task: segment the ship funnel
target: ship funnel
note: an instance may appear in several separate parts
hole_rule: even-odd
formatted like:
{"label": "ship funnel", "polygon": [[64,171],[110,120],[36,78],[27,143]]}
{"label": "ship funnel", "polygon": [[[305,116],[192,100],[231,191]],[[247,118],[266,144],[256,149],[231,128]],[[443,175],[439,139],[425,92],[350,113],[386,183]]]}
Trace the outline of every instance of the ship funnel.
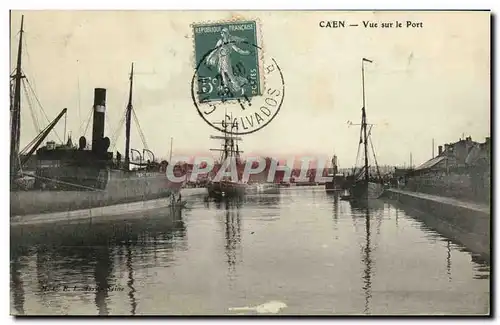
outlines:
{"label": "ship funnel", "polygon": [[104,135],[105,121],[106,99],[106,89],[102,88],[95,88],[94,91],[93,119],[92,140],[92,151],[101,152],[101,145]]}

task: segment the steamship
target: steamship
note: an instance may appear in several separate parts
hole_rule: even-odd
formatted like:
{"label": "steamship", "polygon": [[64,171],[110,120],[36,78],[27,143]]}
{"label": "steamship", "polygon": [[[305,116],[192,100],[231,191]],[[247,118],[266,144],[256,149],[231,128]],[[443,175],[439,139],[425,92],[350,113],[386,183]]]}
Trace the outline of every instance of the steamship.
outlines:
{"label": "steamship", "polygon": [[[102,216],[140,211],[167,206],[171,201],[172,196],[178,193],[182,184],[169,181],[166,171],[168,161],[156,162],[154,155],[149,149],[143,149],[142,153],[135,149],[130,148],[131,115],[134,113],[132,103],[134,72],[133,63],[131,69],[128,102],[125,113],[126,134],[125,138],[125,156],[123,160],[120,153],[107,152],[110,146],[110,139],[104,135],[106,114],[106,88],[94,88],[93,121],[91,147],[87,143],[87,139],[83,136],[79,137],[78,146],[74,146],[70,137],[66,144],[57,145],[52,141],[47,142],[45,146],[40,146],[58,122],[67,112],[66,108],[20,152],[19,148],[21,125],[21,86],[25,76],[22,69],[23,20],[22,16],[16,66],[11,76],[11,109],[10,193],[11,225],[64,220]],[[36,166],[30,174],[26,170],[26,163],[35,158]],[[140,163],[132,162],[130,156],[130,152],[136,152],[140,158]],[[27,179],[34,179],[34,182],[25,183]]]}

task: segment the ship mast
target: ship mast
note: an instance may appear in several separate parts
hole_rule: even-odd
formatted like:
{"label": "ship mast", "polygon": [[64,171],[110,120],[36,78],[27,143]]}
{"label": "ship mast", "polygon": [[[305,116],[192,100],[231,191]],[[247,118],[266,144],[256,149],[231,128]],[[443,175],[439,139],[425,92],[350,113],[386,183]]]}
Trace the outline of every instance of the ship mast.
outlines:
{"label": "ship mast", "polygon": [[21,99],[21,83],[24,76],[22,73],[22,43],[24,30],[23,27],[24,16],[21,16],[21,22],[20,35],[18,48],[16,69],[11,77],[14,81],[14,93],[11,99],[11,132],[10,155],[11,177],[11,181],[18,170],[19,165],[18,160],[20,139],[21,117],[20,119]]}
{"label": "ship mast", "polygon": [[[210,149],[210,151],[221,151],[221,159],[220,163],[222,164],[229,158],[235,157],[237,167],[240,163],[240,153],[244,152],[239,150],[238,141],[242,141],[242,137],[235,137],[233,132],[237,132],[238,128],[238,123],[233,121],[232,116],[230,116],[231,122],[224,121],[213,123],[216,124],[221,124],[224,128],[223,132],[223,136],[210,136],[211,139],[223,140],[222,149]],[[229,127],[230,131],[227,131]],[[237,131],[233,131],[234,128]]]}
{"label": "ship mast", "polygon": [[126,128],[125,151],[125,166],[126,170],[129,170],[130,156],[129,157],[130,151],[130,138],[131,120],[131,116],[133,107],[132,102],[133,84],[133,80],[134,66],[132,62],[131,68],[130,79],[129,94],[129,98],[126,111]]}
{"label": "ship mast", "polygon": [[365,179],[367,185],[369,180],[368,161],[368,150],[367,127],[366,115],[365,100],[365,88],[364,67],[364,63],[367,62],[372,63],[372,61],[365,58],[363,58],[362,61],[362,98],[363,102],[362,111],[362,125],[364,148],[364,157]]}

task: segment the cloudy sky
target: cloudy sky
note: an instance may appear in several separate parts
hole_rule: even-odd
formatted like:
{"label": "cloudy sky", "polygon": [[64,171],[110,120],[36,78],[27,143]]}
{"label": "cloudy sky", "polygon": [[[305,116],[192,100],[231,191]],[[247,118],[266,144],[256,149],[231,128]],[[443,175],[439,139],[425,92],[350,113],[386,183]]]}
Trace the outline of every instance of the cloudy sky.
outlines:
{"label": "cloudy sky", "polygon": [[[285,80],[286,94],[280,113],[266,128],[245,137],[240,149],[247,152],[278,157],[305,155],[338,156],[341,167],[351,166],[355,162],[359,132],[358,127],[348,127],[347,121],[359,122],[361,115],[361,58],[366,57],[374,61],[366,70],[366,104],[369,123],[375,123],[372,134],[379,164],[408,164],[411,151],[414,164],[422,163],[432,155],[432,138],[437,145],[458,140],[464,134],[482,142],[490,133],[490,18],[489,12],[308,12],[278,11],[267,12],[153,11],[13,11],[11,18],[11,54],[15,60],[21,14],[25,15],[25,41],[24,70],[49,118],[54,118],[64,106],[68,108],[67,128],[76,140],[83,133],[93,102],[93,89],[99,87],[108,88],[106,135],[112,139],[118,128],[127,103],[128,77],[131,62],[135,63],[137,73],[134,106],[149,147],[157,156],[169,157],[170,137],[174,137],[174,154],[192,155],[205,153],[219,144],[208,138],[215,131],[199,117],[191,98],[190,87],[194,69],[192,23],[233,19],[251,19],[258,18],[265,52],[279,63]],[[29,108],[23,101],[21,146],[27,144],[36,134]],[[424,23],[422,28],[363,28],[362,20],[379,22],[411,21]],[[341,28],[319,28],[320,21],[342,20],[360,26]],[[133,121],[132,147],[143,148],[142,142]],[[115,147],[123,153],[125,130],[122,126]],[[63,121],[55,130],[62,139],[64,127]],[[34,102],[35,115],[41,116],[40,110]],[[46,125],[47,121],[39,116],[40,123]],[[53,133],[49,138],[58,139]]]}

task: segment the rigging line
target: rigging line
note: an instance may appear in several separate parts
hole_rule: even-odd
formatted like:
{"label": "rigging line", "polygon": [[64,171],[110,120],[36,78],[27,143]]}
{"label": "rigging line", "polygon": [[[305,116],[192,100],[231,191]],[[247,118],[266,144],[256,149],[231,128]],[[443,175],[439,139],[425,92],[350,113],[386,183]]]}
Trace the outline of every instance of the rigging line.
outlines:
{"label": "rigging line", "polygon": [[[28,86],[32,93],[44,116],[49,123],[50,125],[51,121],[48,117],[38,97],[37,96],[35,91],[28,78],[25,75],[25,81],[28,85]],[[60,142],[63,142],[55,129],[53,130]]]}
{"label": "rigging line", "polygon": [[106,125],[109,130],[113,130],[112,129],[110,125],[109,119],[107,117],[105,120]]}
{"label": "rigging line", "polygon": [[25,92],[26,97],[28,105],[33,122],[34,127],[37,133],[38,131],[38,134],[41,130],[39,125],[30,99],[28,95],[28,90],[25,82],[22,82],[24,92]]}
{"label": "rigging line", "polygon": [[12,114],[13,108],[14,97],[15,89],[15,84],[14,80],[11,80],[10,85],[10,109]]}
{"label": "rigging line", "polygon": [[90,126],[90,121],[92,117],[93,109],[91,109],[90,112],[87,122],[85,129],[83,133],[83,136],[85,136],[88,130],[89,124]]}
{"label": "rigging line", "polygon": [[[25,36],[24,38],[23,36],[24,46],[23,53],[26,53],[28,63],[28,67],[32,67],[32,64],[30,54],[28,48],[27,38],[26,35],[27,34],[24,30],[23,32]],[[33,82],[34,84],[32,88],[30,84],[30,87],[38,102],[38,98],[36,98],[36,78],[34,77],[35,78]],[[22,71],[24,75],[26,80],[29,81],[27,75]],[[43,108],[39,102],[39,104],[40,106],[43,111]],[[47,119],[49,123],[51,122],[47,117]],[[32,71],[32,76],[34,75]],[[29,37],[29,32],[28,35]]]}
{"label": "rigging line", "polygon": [[48,125],[29,143],[23,148],[21,152],[24,154],[28,149],[42,137],[45,132],[49,127],[51,125]]}
{"label": "rigging line", "polygon": [[371,137],[369,137],[369,140],[373,154],[374,158],[375,166],[376,164],[377,173],[380,179],[381,179],[381,176],[378,164],[376,157],[374,148],[373,143],[371,139]]}
{"label": "rigging line", "polygon": [[355,162],[353,169],[353,177],[356,171],[356,167],[358,162],[359,156],[360,151],[361,143],[358,144],[357,154]]}
{"label": "rigging line", "polygon": [[80,122],[80,125],[78,129],[78,134],[81,134],[84,136],[86,134],[82,134],[82,132],[83,125],[84,125],[86,121],[88,125],[89,122],[91,117],[92,117],[93,109],[93,108],[89,110],[89,115],[85,120]]}
{"label": "rigging line", "polygon": [[376,165],[377,171],[380,177],[380,174],[378,170],[378,166],[375,153],[373,144],[371,138],[371,133],[373,125],[371,125],[369,130],[368,133],[367,138],[369,139],[371,147],[374,157],[374,161]]}
{"label": "rigging line", "polygon": [[126,118],[126,111],[125,109],[123,116],[120,121],[118,127],[115,131],[115,132],[112,136],[112,141],[113,145],[112,149],[113,151],[116,147],[118,138],[121,131],[123,127],[124,122]]}
{"label": "rigging line", "polygon": [[21,150],[20,149],[19,155],[26,153],[27,150],[40,138],[41,134],[41,133],[39,134],[33,139]]}
{"label": "rigging line", "polygon": [[[113,151],[116,147],[119,135],[123,128],[123,126],[125,123],[125,122],[127,110],[127,109],[124,110],[124,114],[120,120],[118,124],[118,126],[115,130],[111,138],[112,139],[110,143],[114,144],[113,145],[112,149]],[[125,101],[128,102],[128,95],[125,93],[124,97],[126,98]]]}
{"label": "rigging line", "polygon": [[77,104],[78,110],[78,120],[80,124],[81,122],[81,103],[80,86],[80,82],[79,75],[77,75],[77,92],[78,100]]}
{"label": "rigging line", "polygon": [[135,110],[132,110],[135,122],[136,122],[139,132],[141,139],[145,148],[149,150],[148,146],[146,142],[146,139],[140,125],[139,121],[135,112]]}

